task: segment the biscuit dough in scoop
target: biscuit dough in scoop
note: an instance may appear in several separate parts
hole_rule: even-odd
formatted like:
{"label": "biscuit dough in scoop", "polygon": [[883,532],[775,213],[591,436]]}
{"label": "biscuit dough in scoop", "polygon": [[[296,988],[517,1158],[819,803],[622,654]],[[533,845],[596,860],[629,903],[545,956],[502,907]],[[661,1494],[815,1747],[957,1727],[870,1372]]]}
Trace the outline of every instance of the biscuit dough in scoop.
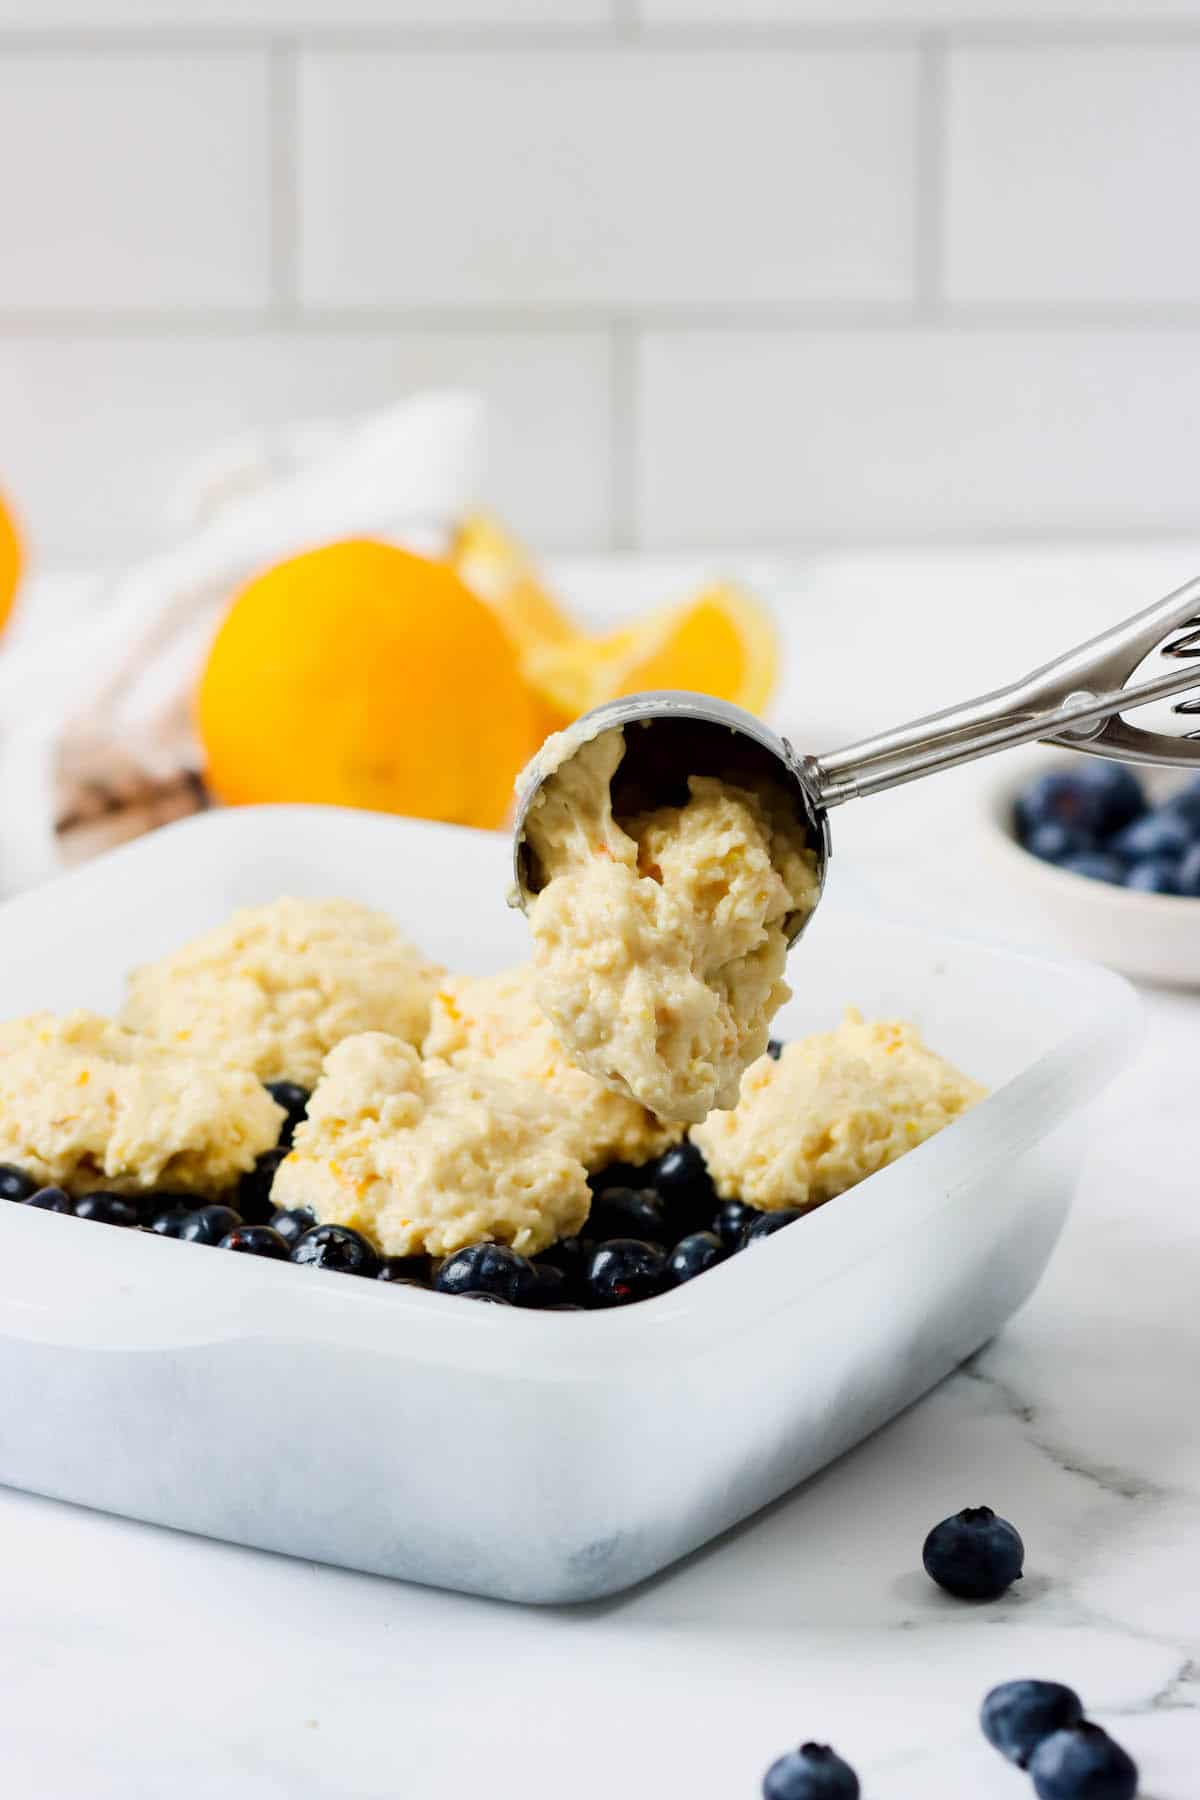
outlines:
{"label": "biscuit dough in scoop", "polygon": [[665,1119],[694,1122],[736,1103],[742,1072],[765,1050],[771,1018],[791,992],[783,979],[789,916],[812,911],[818,892],[815,858],[784,796],[767,782],[750,789],[710,776],[691,776],[687,801],[627,817],[614,818],[611,784],[624,752],[623,732],[614,729],[590,741],[547,778],[526,821],[526,837],[543,870],[544,885],[529,907],[538,1002],[577,1062],[599,1080]]}

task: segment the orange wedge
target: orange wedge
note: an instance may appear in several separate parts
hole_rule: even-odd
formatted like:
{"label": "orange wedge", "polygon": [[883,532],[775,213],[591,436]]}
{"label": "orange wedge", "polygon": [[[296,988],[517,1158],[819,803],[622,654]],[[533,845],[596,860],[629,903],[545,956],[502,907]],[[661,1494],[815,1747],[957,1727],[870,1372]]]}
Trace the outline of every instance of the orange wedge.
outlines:
{"label": "orange wedge", "polygon": [[446,559],[460,579],[494,611],[519,652],[541,644],[566,642],[576,635],[572,622],[543,585],[532,559],[498,522],[483,513],[466,517],[456,528]]}
{"label": "orange wedge", "polygon": [[658,611],[629,626],[603,636],[576,636],[531,647],[523,659],[525,680],[564,718],[573,718],[606,700],[654,688],[675,688],[710,694],[760,713],[768,703],[778,678],[779,646],[773,618],[759,600],[730,582],[705,588],[693,598]]}

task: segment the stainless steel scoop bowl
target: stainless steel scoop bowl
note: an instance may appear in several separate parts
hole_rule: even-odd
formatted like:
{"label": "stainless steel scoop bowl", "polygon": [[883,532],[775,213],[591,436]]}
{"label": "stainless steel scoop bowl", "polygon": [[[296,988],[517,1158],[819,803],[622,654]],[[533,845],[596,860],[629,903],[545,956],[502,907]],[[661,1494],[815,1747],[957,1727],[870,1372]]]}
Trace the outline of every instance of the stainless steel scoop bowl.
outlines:
{"label": "stainless steel scoop bowl", "polygon": [[[613,781],[614,811],[620,816],[687,799],[687,776],[706,773],[741,782],[767,776],[791,799],[818,862],[818,880],[822,888],[831,847],[828,814],[833,807],[1030,741],[1044,741],[1110,759],[1200,769],[1200,733],[1169,734],[1138,729],[1122,718],[1123,713],[1200,685],[1200,577],[1141,612],[1007,686],[818,757],[798,754],[784,737],[736,706],[691,692],[664,690],[637,694],[597,707],[543,747],[518,778],[514,838],[514,904],[525,910],[544,882],[525,830],[545,782],[586,743],[611,730],[624,729],[626,750]],[[1125,685],[1146,659],[1157,652],[1172,660],[1169,670],[1133,686]],[[812,913],[790,921],[789,942],[796,941]],[[1174,707],[1182,715],[1200,714],[1200,698]]]}

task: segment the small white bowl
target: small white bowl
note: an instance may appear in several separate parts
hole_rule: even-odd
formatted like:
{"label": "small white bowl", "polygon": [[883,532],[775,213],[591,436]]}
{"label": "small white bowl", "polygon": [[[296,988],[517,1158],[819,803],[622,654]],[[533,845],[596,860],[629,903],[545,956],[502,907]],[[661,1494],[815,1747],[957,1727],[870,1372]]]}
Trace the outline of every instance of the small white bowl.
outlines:
{"label": "small white bowl", "polygon": [[[1170,986],[1200,988],[1200,899],[1148,893],[1117,886],[1064,870],[1038,859],[1022,847],[1015,832],[1014,811],[1017,797],[1030,780],[1052,768],[1074,766],[1079,759],[1042,751],[1028,758],[996,760],[990,784],[983,790],[979,840],[991,876],[1004,890],[993,898],[1012,908],[1009,921],[1025,936],[1069,954],[1101,962],[1128,975]],[[1186,783],[1188,776],[1155,768],[1136,771],[1155,804]]]}

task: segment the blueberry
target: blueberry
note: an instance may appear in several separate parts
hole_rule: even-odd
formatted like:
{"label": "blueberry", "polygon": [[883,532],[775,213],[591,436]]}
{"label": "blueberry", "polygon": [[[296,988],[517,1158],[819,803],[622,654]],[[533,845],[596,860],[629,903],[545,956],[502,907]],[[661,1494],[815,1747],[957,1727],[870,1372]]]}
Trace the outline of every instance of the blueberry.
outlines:
{"label": "blueberry", "polygon": [[1186,787],[1176,793],[1167,801],[1162,809],[1181,819],[1187,826],[1194,839],[1200,835],[1200,779],[1194,779]]}
{"label": "blueberry", "polygon": [[620,1306],[651,1297],[661,1292],[666,1282],[666,1259],[661,1246],[645,1241],[626,1238],[617,1238],[596,1245],[588,1264],[586,1274],[586,1290],[591,1303],[598,1307]]}
{"label": "blueberry", "polygon": [[761,1788],[765,1800],[859,1800],[860,1784],[854,1770],[827,1745],[808,1742],[780,1757],[767,1771]]}
{"label": "blueberry", "polygon": [[1163,858],[1175,861],[1182,857],[1191,846],[1194,837],[1182,818],[1168,811],[1158,811],[1146,814],[1115,835],[1107,847],[1130,863],[1136,863],[1145,858]]}
{"label": "blueberry", "polygon": [[652,1184],[654,1164],[637,1165],[626,1162],[615,1162],[587,1177],[593,1195],[598,1195],[613,1187],[638,1189]]}
{"label": "blueberry", "polygon": [[1094,764],[1068,769],[1053,769],[1032,782],[1016,801],[1016,822],[1021,842],[1027,842],[1035,827],[1050,821],[1079,829],[1096,837],[1104,837],[1127,826],[1145,810],[1145,798],[1137,778],[1119,764]]}
{"label": "blueberry", "polygon": [[161,1236],[178,1238],[191,1216],[194,1209],[176,1201],[147,1216],[147,1221],[150,1230]]}
{"label": "blueberry", "polygon": [[738,1247],[744,1249],[770,1236],[804,1217],[804,1209],[787,1208],[757,1214],[743,1227]]}
{"label": "blueberry", "polygon": [[213,1204],[190,1212],[176,1234],[180,1240],[208,1245],[217,1245],[224,1238],[244,1223],[240,1215],[231,1207],[220,1204]]}
{"label": "blueberry", "polygon": [[535,1272],[543,1268],[551,1268],[564,1279],[564,1298],[577,1299],[582,1295],[586,1263],[594,1248],[593,1239],[576,1236],[558,1240],[550,1248],[531,1259]]}
{"label": "blueberry", "polygon": [[967,1508],[937,1524],[927,1536],[923,1549],[924,1569],[937,1584],[955,1596],[968,1599],[995,1599],[1023,1575],[1024,1545],[1016,1529],[987,1506]]}
{"label": "blueberry", "polygon": [[552,1305],[544,1309],[558,1313],[571,1312],[582,1312],[586,1310],[584,1307],[577,1303],[571,1302],[561,1302]]}
{"label": "blueberry", "polygon": [[739,1247],[745,1228],[760,1216],[757,1209],[739,1200],[723,1201],[717,1208],[712,1219],[712,1229],[729,1251]]}
{"label": "blueberry", "polygon": [[778,1062],[781,1058],[783,1047],[782,1041],[772,1037],[768,1039],[766,1050],[766,1055],[772,1060]]}
{"label": "blueberry", "polygon": [[681,1284],[710,1269],[729,1255],[726,1247],[713,1231],[701,1231],[682,1238],[668,1257],[667,1268],[668,1281],[673,1285]]}
{"label": "blueberry", "polygon": [[135,1226],[139,1220],[137,1203],[118,1195],[106,1192],[93,1192],[80,1197],[74,1204],[74,1210],[77,1217],[124,1227]]}
{"label": "blueberry", "polygon": [[304,1232],[310,1229],[317,1223],[315,1215],[308,1207],[296,1207],[285,1209],[278,1209],[272,1213],[268,1222],[289,1244],[294,1244]]}
{"label": "blueberry", "polygon": [[270,1198],[271,1187],[278,1167],[288,1154],[287,1147],[265,1151],[256,1158],[254,1168],[241,1176],[237,1193],[237,1209],[247,1223],[266,1224],[275,1209]]}
{"label": "blueberry", "polygon": [[1084,1722],[1046,1737],[1032,1754],[1028,1766],[1038,1800],[1135,1800],[1139,1776],[1137,1766],[1125,1751],[1098,1725]]}
{"label": "blueberry", "polygon": [[321,1224],[308,1229],[289,1247],[292,1262],[300,1265],[317,1267],[333,1271],[373,1278],[377,1275],[380,1264],[378,1253],[363,1235],[349,1227],[335,1224]]}
{"label": "blueberry", "polygon": [[1033,1752],[1042,1741],[1056,1731],[1074,1726],[1082,1720],[1083,1710],[1079,1697],[1071,1688],[1056,1682],[1040,1680],[1014,1680],[992,1688],[982,1703],[980,1719],[984,1737],[1004,1756],[1021,1768],[1026,1768]]}
{"label": "blueberry", "polygon": [[531,1287],[521,1290],[521,1304],[538,1309],[549,1309],[568,1302],[569,1288],[566,1276],[562,1269],[550,1262],[536,1264],[533,1270],[534,1281]]}
{"label": "blueberry", "polygon": [[481,1290],[467,1289],[461,1291],[458,1296],[472,1301],[507,1306],[514,1304],[502,1295]]}
{"label": "blueberry", "polygon": [[275,1259],[287,1259],[290,1248],[281,1235],[268,1226],[259,1224],[244,1224],[235,1228],[220,1240],[219,1247],[241,1253]]}
{"label": "blueberry", "polygon": [[424,1287],[429,1286],[429,1262],[425,1256],[394,1256],[381,1259],[376,1279],[384,1282]]}
{"label": "blueberry", "polygon": [[1176,876],[1177,892],[1185,897],[1200,897],[1200,843],[1195,843],[1185,855],[1177,866]]}
{"label": "blueberry", "polygon": [[1120,858],[1102,851],[1089,851],[1065,856],[1059,865],[1062,869],[1077,875],[1119,886],[1126,883],[1126,867]]}
{"label": "blueberry", "polygon": [[1180,863],[1168,857],[1148,856],[1132,864],[1126,872],[1125,884],[1128,888],[1147,893],[1173,895],[1179,892],[1179,881]]}
{"label": "blueberry", "polygon": [[661,1199],[665,1210],[671,1238],[676,1239],[709,1223],[717,1199],[702,1153],[694,1143],[685,1141],[665,1151],[654,1166],[654,1187]]}
{"label": "blueberry", "polygon": [[38,1182],[19,1167],[9,1164],[0,1164],[0,1199],[15,1201],[22,1201],[27,1199],[38,1190]]}
{"label": "blueberry", "polygon": [[654,1189],[608,1188],[594,1199],[587,1223],[589,1235],[598,1240],[617,1238],[637,1238],[665,1244],[669,1236],[664,1205]]}
{"label": "blueberry", "polygon": [[34,1190],[25,1200],[24,1204],[42,1210],[59,1213],[70,1213],[74,1210],[71,1200],[63,1189],[53,1186]]}
{"label": "blueberry", "polygon": [[1052,819],[1035,824],[1024,839],[1024,848],[1039,859],[1052,863],[1060,863],[1068,857],[1092,853],[1096,847],[1094,836],[1078,827]]}
{"label": "blueberry", "polygon": [[456,1251],[443,1261],[434,1275],[433,1286],[437,1291],[454,1294],[481,1292],[496,1295],[512,1303],[519,1303],[534,1291],[537,1279],[532,1265],[526,1258],[504,1245],[481,1243]]}
{"label": "blueberry", "polygon": [[280,1128],[278,1144],[282,1148],[290,1147],[296,1126],[304,1119],[311,1095],[310,1090],[290,1081],[280,1080],[265,1083],[267,1090],[278,1105],[283,1108],[286,1116]]}

